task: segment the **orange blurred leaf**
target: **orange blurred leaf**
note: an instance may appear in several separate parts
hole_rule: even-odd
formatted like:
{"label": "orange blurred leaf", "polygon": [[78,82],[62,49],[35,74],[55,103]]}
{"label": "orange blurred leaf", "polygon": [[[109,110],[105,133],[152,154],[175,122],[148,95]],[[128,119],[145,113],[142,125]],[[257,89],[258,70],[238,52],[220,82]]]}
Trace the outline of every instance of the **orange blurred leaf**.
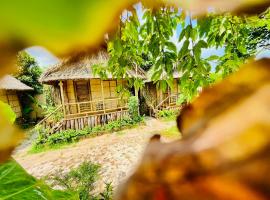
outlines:
{"label": "orange blurred leaf", "polygon": [[186,107],[178,118],[178,124],[184,136],[182,140],[171,143],[164,144],[156,140],[152,140],[148,146],[144,155],[142,162],[137,170],[125,184],[118,194],[118,199],[132,200],[141,199],[153,199],[156,195],[157,188],[164,188],[166,199],[192,199],[196,200],[213,199],[223,200],[227,199],[238,200],[247,198],[256,200],[269,199],[270,195],[269,191],[270,185],[270,181],[267,175],[270,168],[270,90],[270,60],[265,59],[259,61],[253,62],[246,65],[237,72],[221,82],[203,91],[201,95],[190,105]]}

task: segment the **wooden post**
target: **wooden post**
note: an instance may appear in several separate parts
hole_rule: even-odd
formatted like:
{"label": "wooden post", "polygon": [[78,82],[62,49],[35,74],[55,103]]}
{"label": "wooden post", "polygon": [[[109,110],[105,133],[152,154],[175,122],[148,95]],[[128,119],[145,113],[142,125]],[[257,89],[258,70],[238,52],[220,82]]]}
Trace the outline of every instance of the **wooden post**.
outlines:
{"label": "wooden post", "polygon": [[61,80],[59,83],[60,88],[61,102],[63,107],[64,119],[66,115],[65,109],[64,94],[63,87],[63,83]]}
{"label": "wooden post", "polygon": [[80,105],[81,104],[77,103],[77,107],[79,115],[81,112]]}
{"label": "wooden post", "polygon": [[102,99],[103,107],[104,113],[105,115],[105,108],[104,95],[104,90],[103,81],[101,78],[101,85]]}
{"label": "wooden post", "polygon": [[[135,95],[137,98],[139,104],[139,97],[138,92],[139,92],[135,87]],[[138,68],[136,63],[135,67],[136,65],[136,70],[135,68],[136,72],[136,81],[138,78]],[[138,114],[140,117],[139,105],[137,109],[138,109]]]}
{"label": "wooden post", "polygon": [[171,100],[171,93],[168,85],[168,90],[169,102],[169,106],[170,108]]}

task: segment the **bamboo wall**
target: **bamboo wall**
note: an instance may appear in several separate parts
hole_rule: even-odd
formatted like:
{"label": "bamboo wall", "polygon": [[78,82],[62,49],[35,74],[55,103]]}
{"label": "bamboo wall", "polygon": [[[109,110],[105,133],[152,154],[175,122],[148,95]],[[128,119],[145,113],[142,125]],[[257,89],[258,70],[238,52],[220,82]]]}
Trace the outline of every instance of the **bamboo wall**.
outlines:
{"label": "bamboo wall", "polygon": [[[95,101],[100,100],[100,102],[97,102],[95,108],[97,110],[101,110],[103,109],[103,105],[101,100],[106,99],[118,98],[117,89],[117,85],[122,84],[127,85],[127,81],[125,80],[103,80],[99,79],[95,78],[97,79],[83,80],[77,81],[77,82],[81,83],[84,82],[88,84],[89,84],[89,101]],[[67,81],[63,81],[64,97],[65,104],[66,103],[73,103],[78,102],[78,99],[75,85],[77,80],[69,80]],[[69,110],[66,112],[70,114],[74,114],[78,113],[78,109],[77,105],[72,105],[65,107]],[[105,107],[107,109],[112,109],[118,106],[116,104],[116,101],[112,101],[110,102],[106,102]],[[102,89],[102,84],[103,85],[103,91]]]}
{"label": "bamboo wall", "polygon": [[22,116],[21,108],[20,105],[18,97],[16,91],[10,90],[0,90],[0,100],[10,105],[12,109],[15,113],[17,117],[17,118]]}
{"label": "bamboo wall", "polygon": [[[99,79],[91,79],[90,82],[91,98],[93,100],[102,100],[102,93],[101,80]],[[104,93],[107,92],[104,87]]]}
{"label": "bamboo wall", "polygon": [[[73,81],[71,80],[69,80],[66,82],[63,83],[67,86],[65,87],[64,88],[64,92],[65,96],[64,101],[65,99],[65,103],[75,103],[76,101],[76,97],[74,87]],[[76,105],[72,105],[67,108],[69,109],[68,113],[77,113],[77,110]]]}

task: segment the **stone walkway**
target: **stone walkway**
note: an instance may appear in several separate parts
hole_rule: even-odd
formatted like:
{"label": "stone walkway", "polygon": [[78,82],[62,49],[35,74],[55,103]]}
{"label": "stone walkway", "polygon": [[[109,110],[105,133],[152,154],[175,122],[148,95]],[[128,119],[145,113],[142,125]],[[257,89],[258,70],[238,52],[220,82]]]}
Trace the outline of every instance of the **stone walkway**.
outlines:
{"label": "stone walkway", "polygon": [[102,191],[104,187],[104,183],[112,182],[113,186],[117,185],[131,174],[137,165],[144,149],[149,139],[152,135],[176,125],[174,121],[166,122],[151,118],[146,120],[146,125],[116,133],[108,134],[93,138],[85,139],[75,144],[62,149],[49,151],[36,154],[26,154],[24,150],[19,151],[13,156],[29,173],[38,178],[41,178],[48,175],[52,175],[58,171],[63,169],[63,172],[68,172],[69,170],[78,166],[84,161],[90,161],[94,163],[99,163],[101,166],[100,176],[101,178],[97,184],[97,191]]}

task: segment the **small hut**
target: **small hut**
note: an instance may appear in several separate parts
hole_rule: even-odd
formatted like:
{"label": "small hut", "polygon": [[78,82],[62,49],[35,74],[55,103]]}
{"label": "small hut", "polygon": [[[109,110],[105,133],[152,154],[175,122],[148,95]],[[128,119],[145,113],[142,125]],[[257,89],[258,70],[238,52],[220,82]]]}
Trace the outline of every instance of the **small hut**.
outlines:
{"label": "small hut", "polygon": [[[71,128],[80,129],[86,126],[94,126],[99,124],[103,124],[109,121],[118,119],[128,114],[127,109],[127,99],[119,98],[117,91],[117,85],[127,86],[127,80],[123,79],[119,80],[113,78],[111,74],[107,74],[107,78],[105,80],[93,73],[93,66],[95,65],[106,66],[109,58],[107,53],[104,51],[99,51],[97,54],[67,59],[52,67],[42,74],[40,80],[44,84],[51,85],[54,91],[55,102],[62,107],[64,115],[62,129],[66,129]],[[135,70],[131,69],[127,71],[126,75],[130,77],[135,77],[143,79],[146,79],[146,75],[140,67]]]}
{"label": "small hut", "polygon": [[2,101],[10,105],[12,109],[15,113],[17,117],[18,118],[22,116],[21,107],[18,96],[18,93],[21,92],[26,91],[33,90],[32,88],[26,85],[17,79],[10,75],[5,75],[4,77],[0,79],[0,101]]}
{"label": "small hut", "polygon": [[[147,80],[145,84],[145,88],[143,91],[143,95],[145,98],[149,107],[150,107],[150,115],[155,115],[159,110],[170,109],[179,109],[179,105],[177,105],[177,99],[179,98],[180,92],[179,81],[181,77],[181,73],[180,73],[176,71],[173,73],[173,84],[171,88],[167,87],[166,91],[161,91],[163,90],[156,86],[158,85],[152,81],[150,81],[151,71],[148,74],[148,82]],[[164,79],[166,78],[164,75]]]}

